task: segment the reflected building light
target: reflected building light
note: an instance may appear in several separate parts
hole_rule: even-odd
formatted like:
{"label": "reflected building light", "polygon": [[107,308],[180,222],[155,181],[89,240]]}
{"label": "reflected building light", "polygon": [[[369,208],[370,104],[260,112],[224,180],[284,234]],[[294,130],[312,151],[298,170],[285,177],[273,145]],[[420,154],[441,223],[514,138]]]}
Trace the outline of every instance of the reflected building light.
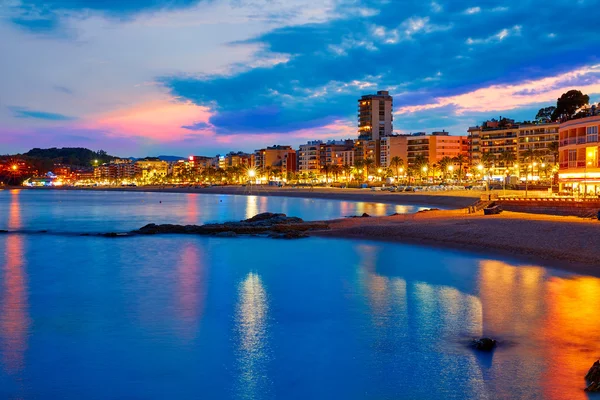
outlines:
{"label": "reflected building light", "polygon": [[259,214],[258,209],[258,197],[256,196],[246,196],[246,219],[252,218],[254,216],[258,214]]}
{"label": "reflected building light", "polygon": [[[2,299],[0,321],[0,341],[3,365],[6,371],[11,374],[19,373],[24,367],[24,355],[27,348],[27,340],[30,323],[28,310],[27,286],[25,269],[23,236],[17,235],[8,235],[5,241],[6,247],[4,253],[6,258],[2,272],[3,276]],[[16,229],[21,227],[19,196],[19,191],[12,191],[12,198],[9,213],[9,228]]]}
{"label": "reflected building light", "polygon": [[188,193],[186,196],[186,210],[185,221],[189,224],[197,224],[199,215],[198,214],[198,194]]}
{"label": "reflected building light", "polygon": [[203,314],[206,295],[206,271],[203,264],[200,259],[198,249],[195,243],[186,246],[181,253],[182,257],[177,273],[177,292],[179,320],[182,324],[181,332],[186,339],[193,340],[197,335],[197,331],[199,327],[199,322]]}
{"label": "reflected building light", "polygon": [[240,373],[239,391],[242,398],[255,398],[262,397],[269,388],[270,381],[267,375],[268,349],[267,315],[268,311],[267,295],[259,275],[250,272],[241,283],[239,289],[239,301],[237,309],[236,323],[239,335],[238,358]]}

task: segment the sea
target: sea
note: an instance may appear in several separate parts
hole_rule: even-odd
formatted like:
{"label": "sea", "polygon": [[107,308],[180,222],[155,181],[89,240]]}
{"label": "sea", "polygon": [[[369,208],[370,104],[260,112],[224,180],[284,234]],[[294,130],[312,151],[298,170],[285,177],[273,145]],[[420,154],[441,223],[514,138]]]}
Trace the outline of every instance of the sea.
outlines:
{"label": "sea", "polygon": [[[291,240],[164,235],[105,238],[81,233],[126,232],[149,223],[197,224],[245,219],[261,212],[281,212],[308,220],[415,212],[428,206],[400,205],[278,197],[177,193],[111,192],[95,190],[0,190],[0,228],[14,233],[0,234],[0,399],[562,399],[586,399],[584,375],[600,354],[600,279],[493,256],[411,245],[361,240],[318,238]],[[497,339],[499,345],[493,353],[478,353],[469,347],[471,339],[485,336]]]}

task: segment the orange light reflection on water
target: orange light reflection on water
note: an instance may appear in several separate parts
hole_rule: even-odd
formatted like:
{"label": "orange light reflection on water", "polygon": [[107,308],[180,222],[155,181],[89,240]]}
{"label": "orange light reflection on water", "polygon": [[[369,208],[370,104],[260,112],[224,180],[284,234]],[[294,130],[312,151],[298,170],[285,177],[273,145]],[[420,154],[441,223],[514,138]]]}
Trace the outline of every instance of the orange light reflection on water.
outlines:
{"label": "orange light reflection on water", "polygon": [[177,272],[177,292],[179,303],[178,307],[180,320],[183,324],[182,332],[186,339],[192,340],[196,337],[199,326],[199,322],[204,311],[206,295],[206,270],[203,262],[201,261],[198,249],[194,244],[188,244],[182,251],[182,259]]}
{"label": "orange light reflection on water", "polygon": [[[0,340],[3,364],[7,372],[11,374],[17,373],[24,368],[24,354],[27,348],[27,340],[30,322],[28,312],[27,283],[24,268],[24,248],[23,238],[18,235],[8,235],[5,242],[5,263],[2,271],[3,277],[2,300],[0,320]],[[20,210],[19,190],[13,190],[9,213],[9,229],[17,229],[22,226]]]}

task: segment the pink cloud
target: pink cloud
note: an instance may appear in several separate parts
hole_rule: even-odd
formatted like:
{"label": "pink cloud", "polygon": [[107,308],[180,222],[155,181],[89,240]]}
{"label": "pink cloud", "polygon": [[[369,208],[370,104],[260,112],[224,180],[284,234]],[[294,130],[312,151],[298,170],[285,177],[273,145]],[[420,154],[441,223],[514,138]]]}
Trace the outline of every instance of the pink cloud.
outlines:
{"label": "pink cloud", "polygon": [[132,107],[96,116],[91,118],[83,124],[85,128],[100,129],[108,132],[110,136],[142,137],[163,142],[173,141],[192,136],[205,136],[214,134],[209,125],[206,129],[190,130],[181,127],[201,123],[208,124],[211,113],[209,108],[196,105],[190,102],[184,103],[166,100],[158,100],[143,103]]}
{"label": "pink cloud", "polygon": [[469,112],[486,112],[510,110],[526,106],[542,103],[552,103],[568,89],[577,89],[588,94],[600,93],[600,64],[574,70],[557,76],[527,81],[518,84],[506,85],[494,85],[469,92],[460,95],[436,98],[434,102],[422,105],[401,107],[394,113],[399,114],[413,113],[448,106],[456,107],[456,114],[460,115]]}

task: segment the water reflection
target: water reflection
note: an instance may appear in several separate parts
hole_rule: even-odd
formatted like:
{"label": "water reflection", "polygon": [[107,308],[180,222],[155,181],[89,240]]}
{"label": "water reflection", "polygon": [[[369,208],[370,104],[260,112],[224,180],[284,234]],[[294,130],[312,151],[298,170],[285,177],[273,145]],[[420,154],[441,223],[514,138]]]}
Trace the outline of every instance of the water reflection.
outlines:
{"label": "water reflection", "polygon": [[204,263],[201,261],[198,247],[189,242],[182,251],[181,261],[177,273],[177,293],[179,304],[177,309],[179,313],[179,319],[182,324],[181,333],[187,340],[192,340],[196,337],[199,326],[199,322],[204,311],[206,295],[206,271]]}
{"label": "water reflection", "polygon": [[259,214],[258,209],[258,198],[259,197],[250,195],[246,197],[246,211],[245,218],[248,219],[258,214]]}
{"label": "water reflection", "polygon": [[[5,241],[5,259],[3,271],[3,287],[0,323],[0,333],[3,364],[7,372],[13,374],[22,370],[24,366],[24,356],[27,346],[27,339],[30,322],[29,321],[26,275],[24,269],[24,254],[23,237],[19,235],[8,235]],[[17,229],[21,227],[19,195],[19,190],[12,190],[11,195],[11,200],[9,212],[9,229]]]}
{"label": "water reflection", "polygon": [[597,343],[597,339],[600,335],[600,319],[597,314],[600,309],[600,279],[588,277],[577,277],[569,279],[553,277],[547,283],[545,298],[547,306],[547,314],[540,326],[540,335],[544,336],[548,344],[544,355],[545,367],[542,377],[543,381],[552,383],[552,385],[544,385],[544,397],[550,399],[564,399],[564,393],[573,392],[571,399],[584,399],[588,397],[580,389],[584,386],[583,377],[593,362],[597,359],[600,352],[600,347]]}
{"label": "water reflection", "polygon": [[186,194],[186,199],[185,220],[187,224],[198,224],[198,201],[197,194]]}
{"label": "water reflection", "polygon": [[[509,397],[515,389],[536,382],[542,392],[541,397],[549,399],[564,399],[568,392],[568,399],[586,399],[583,377],[600,352],[600,346],[595,339],[600,336],[600,320],[597,316],[600,305],[600,279],[589,277],[563,277],[551,276],[544,268],[525,266],[515,266],[499,261],[481,261],[480,266],[480,295],[483,305],[485,330],[514,342],[514,351],[499,351],[495,356],[495,362],[505,367],[497,369],[492,384],[497,392]],[[506,368],[506,364],[513,364],[514,368]]]}
{"label": "water reflection", "polygon": [[259,275],[250,272],[241,283],[239,289],[239,300],[236,319],[239,337],[238,357],[240,372],[238,389],[240,397],[252,399],[262,397],[269,391],[269,379],[267,375],[268,349],[267,315],[268,311],[267,296]]}

